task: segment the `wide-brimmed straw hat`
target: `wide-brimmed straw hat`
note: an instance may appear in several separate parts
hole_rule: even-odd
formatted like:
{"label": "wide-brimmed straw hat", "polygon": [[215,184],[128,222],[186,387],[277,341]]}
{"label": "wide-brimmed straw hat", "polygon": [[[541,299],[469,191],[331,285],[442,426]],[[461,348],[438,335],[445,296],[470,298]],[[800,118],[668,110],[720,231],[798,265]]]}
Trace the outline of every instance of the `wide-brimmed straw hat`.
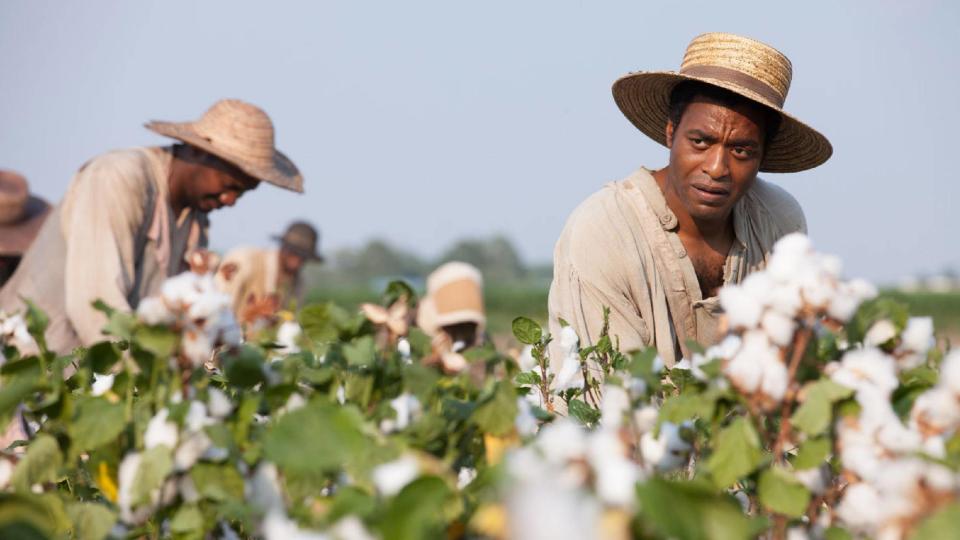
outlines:
{"label": "wide-brimmed straw hat", "polygon": [[772,47],[755,40],[727,33],[706,33],[694,38],[687,48],[679,72],[640,72],[628,74],[615,82],[613,86],[614,99],[622,112],[635,126],[652,139],[666,146],[665,130],[669,115],[669,98],[674,86],[684,81],[698,81],[723,88],[776,111],[782,119],[778,132],[765,150],[759,171],[768,172],[797,172],[815,167],[825,162],[832,155],[832,147],[826,137],[782,110],[792,78],[792,65],[787,57]]}
{"label": "wide-brimmed straw hat", "polygon": [[302,221],[298,221],[290,224],[282,236],[274,236],[273,239],[279,241],[283,247],[292,251],[307,260],[322,262],[323,258],[318,252],[319,233],[311,224]]}
{"label": "wide-brimmed straw hat", "polygon": [[30,194],[27,182],[23,176],[12,171],[0,170],[0,256],[18,256],[25,253],[40,229],[50,210],[50,205],[42,199]]}
{"label": "wide-brimmed straw hat", "polygon": [[291,160],[275,148],[275,133],[272,121],[262,109],[237,99],[225,99],[217,102],[207,110],[201,118],[194,122],[178,122],[152,121],[145,124],[146,128],[165,136],[171,137],[208,152],[238,167],[252,177],[299,193],[303,193],[303,178]]}
{"label": "wide-brimmed straw hat", "polygon": [[434,336],[445,326],[471,322],[477,324],[477,335],[481,335],[484,331],[486,320],[482,294],[482,275],[477,268],[467,263],[454,261],[443,264],[427,277],[427,292],[419,304],[417,315],[417,324],[427,335]]}

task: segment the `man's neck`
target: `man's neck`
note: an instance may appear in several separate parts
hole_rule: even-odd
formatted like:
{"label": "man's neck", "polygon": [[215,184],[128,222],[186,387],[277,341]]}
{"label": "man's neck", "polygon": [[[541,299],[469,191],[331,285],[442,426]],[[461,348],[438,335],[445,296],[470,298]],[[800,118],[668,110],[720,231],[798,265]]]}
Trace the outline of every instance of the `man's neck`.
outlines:
{"label": "man's neck", "polygon": [[172,209],[175,216],[180,216],[184,209],[189,206],[185,190],[186,181],[185,176],[185,164],[178,158],[175,147],[171,152],[170,172],[168,178],[168,201]]}

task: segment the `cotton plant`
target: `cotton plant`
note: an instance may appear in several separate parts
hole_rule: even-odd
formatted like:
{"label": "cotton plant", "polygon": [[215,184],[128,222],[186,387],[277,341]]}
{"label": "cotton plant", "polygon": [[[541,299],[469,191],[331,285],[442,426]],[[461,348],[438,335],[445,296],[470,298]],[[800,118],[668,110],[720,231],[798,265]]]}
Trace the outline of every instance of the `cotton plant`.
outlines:
{"label": "cotton plant", "polygon": [[192,253],[190,258],[191,270],[170,278],[163,283],[159,294],[143,299],[137,307],[136,314],[139,320],[149,325],[173,328],[182,336],[178,350],[180,358],[192,367],[197,368],[210,361],[217,346],[238,346],[242,340],[241,330],[233,314],[232,299],[217,286],[215,279],[216,257],[206,252]]}

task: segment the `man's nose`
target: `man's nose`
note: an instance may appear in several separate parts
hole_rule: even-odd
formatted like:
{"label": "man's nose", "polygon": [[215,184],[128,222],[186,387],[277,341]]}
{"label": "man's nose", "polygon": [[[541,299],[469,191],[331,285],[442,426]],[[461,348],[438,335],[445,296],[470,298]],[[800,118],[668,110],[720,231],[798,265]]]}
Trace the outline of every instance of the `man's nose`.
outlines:
{"label": "man's nose", "polygon": [[238,196],[235,192],[230,191],[222,193],[219,197],[219,202],[225,206],[232,206],[237,202]]}
{"label": "man's nose", "polygon": [[728,159],[729,157],[723,145],[715,144],[710,149],[704,159],[703,166],[703,172],[711,177],[712,179],[717,180],[728,176],[729,172]]}

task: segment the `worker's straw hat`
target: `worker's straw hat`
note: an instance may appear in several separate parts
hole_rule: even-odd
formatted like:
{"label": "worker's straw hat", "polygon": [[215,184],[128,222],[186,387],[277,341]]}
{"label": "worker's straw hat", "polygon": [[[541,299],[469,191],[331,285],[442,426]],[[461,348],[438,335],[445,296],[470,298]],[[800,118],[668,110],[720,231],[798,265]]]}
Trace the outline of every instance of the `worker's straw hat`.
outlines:
{"label": "worker's straw hat", "polygon": [[461,262],[448,262],[435,270],[427,279],[427,292],[419,304],[417,316],[417,325],[427,334],[433,336],[440,332],[443,327],[458,324],[471,322],[477,324],[477,335],[482,335],[486,321],[482,292],[483,282],[481,272],[472,265]]}
{"label": "worker's straw hat", "polygon": [[26,178],[12,171],[0,170],[0,256],[20,256],[25,252],[37,234],[49,212],[50,206],[46,201],[30,194]]}
{"label": "worker's straw hat", "polygon": [[640,72],[628,74],[613,84],[613,97],[625,116],[647,136],[666,146],[665,129],[668,121],[670,95],[675,86],[684,81],[697,81],[723,88],[775,111],[782,119],[777,133],[765,150],[759,170],[767,172],[794,172],[813,168],[825,162],[832,155],[832,148],[826,137],[782,110],[792,78],[792,65],[787,57],[772,47],[752,39],[725,33],[706,33],[694,38],[687,47],[679,72]]}
{"label": "worker's straw hat", "polygon": [[207,110],[199,120],[192,122],[175,122],[153,121],[146,123],[145,127],[162,135],[174,138],[210,153],[238,167],[252,177],[299,193],[303,193],[303,178],[294,163],[275,147],[275,135],[272,121],[262,109],[251,104],[235,99],[225,99],[217,102]]}
{"label": "worker's straw hat", "polygon": [[290,224],[282,236],[274,236],[273,238],[281,243],[282,246],[299,255],[306,260],[322,262],[323,258],[318,252],[319,234],[317,230],[309,223],[302,221],[297,221]]}

